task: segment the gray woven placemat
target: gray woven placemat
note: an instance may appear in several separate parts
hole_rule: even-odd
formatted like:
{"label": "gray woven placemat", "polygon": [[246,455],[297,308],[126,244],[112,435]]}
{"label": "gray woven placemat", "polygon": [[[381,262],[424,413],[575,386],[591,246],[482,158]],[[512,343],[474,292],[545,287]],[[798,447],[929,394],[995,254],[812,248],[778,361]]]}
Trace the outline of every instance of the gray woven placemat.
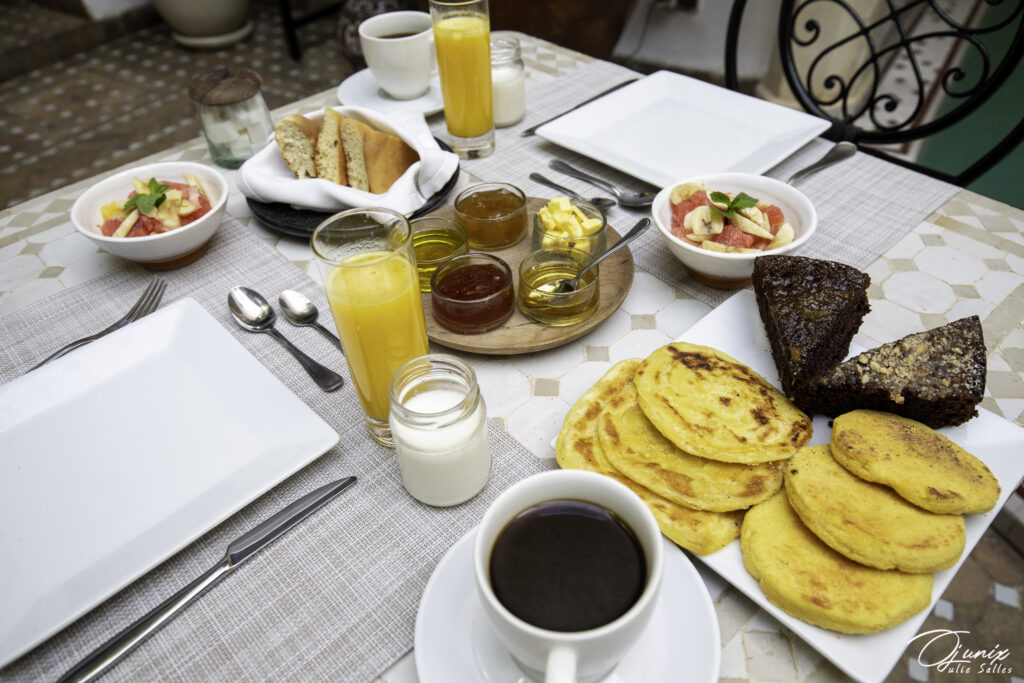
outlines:
{"label": "gray woven placemat", "polygon": [[[333,394],[321,391],[290,356],[267,336],[243,332],[231,321],[226,305],[227,290],[238,283],[252,287],[274,302],[282,289],[305,291],[324,312],[328,311],[321,287],[230,218],[214,238],[209,252],[193,265],[164,274],[169,283],[165,303],[192,296],[272,372],[340,433],[340,443],[325,455],[274,488],[178,554],[0,672],[0,680],[52,680],[115,633],[221,559],[227,542],[311,489],[346,475],[358,475],[359,483],[225,579],[111,671],[106,680],[372,680],[412,648],[415,616],[425,583],[444,552],[474,525],[495,495],[519,479],[549,467],[493,423],[490,430],[493,471],[486,489],[470,502],[451,508],[433,508],[419,504],[404,492],[394,453],[370,441],[342,356],[314,330],[281,324],[281,331],[310,355],[345,374],[346,386]],[[138,267],[127,267],[108,276],[74,287],[0,320],[0,381],[10,381],[51,351],[118,318],[136,298],[152,274]],[[267,415],[267,428],[273,429],[273,415]]]}
{"label": "gray woven placemat", "polygon": [[[840,261],[863,270],[958,192],[960,188],[859,152],[854,157],[801,181],[798,186],[815,205],[820,222],[814,239],[798,252],[802,255]],[[530,109],[521,125],[496,131],[496,153],[489,157],[461,162],[463,170],[488,181],[508,181],[522,188],[528,196],[551,197],[559,193],[528,178],[534,170],[586,196],[605,194],[591,186],[547,168],[548,161],[556,157],[620,185],[635,190],[650,189],[646,184],[594,160],[548,142],[537,136],[520,137],[519,130],[559,113],[617,83],[642,75],[621,66],[599,60],[544,84],[529,84]],[[713,289],[691,279],[679,261],[670,253],[657,229],[653,227],[630,246],[637,266],[713,307],[725,301],[733,292]],[[833,143],[817,138],[764,174],[783,180],[823,155]],[[609,223],[622,233],[651,211],[615,207],[608,212]],[[681,124],[679,140],[665,140],[666,146],[679,145],[681,155],[685,153],[685,135],[693,134]],[[444,135],[444,117],[431,117],[431,126],[436,135]]]}

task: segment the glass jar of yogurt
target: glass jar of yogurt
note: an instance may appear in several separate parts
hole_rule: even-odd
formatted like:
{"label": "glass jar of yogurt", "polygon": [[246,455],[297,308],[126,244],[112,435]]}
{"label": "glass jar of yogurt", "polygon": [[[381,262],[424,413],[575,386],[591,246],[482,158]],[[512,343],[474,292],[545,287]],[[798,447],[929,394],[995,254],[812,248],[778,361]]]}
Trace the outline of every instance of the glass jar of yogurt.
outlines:
{"label": "glass jar of yogurt", "polygon": [[457,357],[444,354],[427,354],[408,361],[394,373],[389,387],[390,407],[389,424],[394,441],[404,487],[417,500],[432,506],[451,506],[468,500],[481,491],[488,481],[491,466],[485,406],[473,370]]}
{"label": "glass jar of yogurt", "polygon": [[519,41],[514,38],[497,37],[491,39],[492,88],[494,121],[495,127],[509,127],[521,121],[525,113],[525,79],[524,68]]}
{"label": "glass jar of yogurt", "polygon": [[268,107],[261,93],[261,79],[257,73],[249,69],[234,67],[222,67],[195,77],[190,84],[189,92],[191,99],[196,102],[199,116],[211,155],[215,163],[225,168],[237,168],[267,144],[273,131],[273,125]]}

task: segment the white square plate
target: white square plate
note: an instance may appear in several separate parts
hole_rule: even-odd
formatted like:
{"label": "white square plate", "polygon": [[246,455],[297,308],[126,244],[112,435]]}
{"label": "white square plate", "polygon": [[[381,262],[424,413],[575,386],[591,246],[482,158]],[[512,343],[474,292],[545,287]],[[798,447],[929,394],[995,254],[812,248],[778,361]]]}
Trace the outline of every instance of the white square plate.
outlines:
{"label": "white square plate", "polygon": [[0,586],[4,587],[0,608],[0,667],[11,661],[121,589],[333,446],[339,435],[274,376],[193,299],[184,299],[89,345],[0,387]]}
{"label": "white square plate", "polygon": [[731,171],[761,174],[828,129],[830,123],[820,118],[672,72],[659,71],[565,115],[539,128],[536,135],[659,187],[693,175]]}
{"label": "white square plate", "polygon": [[[882,681],[890,672],[960,567],[1024,476],[1024,461],[1019,454],[1024,451],[1024,429],[979,407],[979,416],[960,426],[938,430],[986,463],[1001,485],[1001,494],[997,505],[988,514],[966,515],[966,546],[958,563],[952,568],[936,573],[930,607],[896,627],[871,635],[847,635],[816,627],[786,614],[767,599],[756,582],[745,569],[738,539],[714,554],[697,557],[850,676],[861,681]],[[736,294],[701,320],[681,337],[683,341],[717,348],[749,366],[778,388],[778,376],[752,291],[745,290]],[[813,419],[814,433],[811,444],[829,444],[831,433],[828,417],[818,416]],[[850,349],[855,354],[862,349]]]}

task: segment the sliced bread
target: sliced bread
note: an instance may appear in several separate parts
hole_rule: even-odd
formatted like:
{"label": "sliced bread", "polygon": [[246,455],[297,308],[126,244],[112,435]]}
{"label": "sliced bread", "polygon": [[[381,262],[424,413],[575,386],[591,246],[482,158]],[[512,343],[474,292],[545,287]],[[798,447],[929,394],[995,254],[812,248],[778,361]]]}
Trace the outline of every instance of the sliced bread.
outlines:
{"label": "sliced bread", "polygon": [[364,152],[364,138],[367,133],[374,130],[356,119],[345,117],[340,121],[340,133],[343,146],[349,186],[364,191],[370,191]]}
{"label": "sliced bread", "polygon": [[274,136],[279,148],[282,158],[298,179],[317,177],[315,162],[315,150],[318,131],[317,123],[301,115],[291,114],[282,119],[274,126]]}
{"label": "sliced bread", "polygon": [[317,138],[315,160],[316,172],[318,177],[342,185],[348,185],[345,154],[340,131],[341,115],[331,107],[326,107],[324,111],[324,118]]}
{"label": "sliced bread", "polygon": [[414,163],[419,159],[417,152],[399,138],[376,130],[371,130],[364,135],[364,155],[369,185],[369,192],[377,194],[387,192],[395,181]]}

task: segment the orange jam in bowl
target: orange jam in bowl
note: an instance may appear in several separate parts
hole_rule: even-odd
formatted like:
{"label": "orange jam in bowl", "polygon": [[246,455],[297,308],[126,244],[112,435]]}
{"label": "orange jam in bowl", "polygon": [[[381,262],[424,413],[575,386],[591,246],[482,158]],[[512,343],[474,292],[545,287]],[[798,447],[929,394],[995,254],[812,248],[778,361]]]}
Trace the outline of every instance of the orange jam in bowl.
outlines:
{"label": "orange jam in bowl", "polygon": [[501,259],[488,254],[470,253],[449,259],[435,270],[431,282],[431,298],[433,315],[438,324],[453,332],[461,334],[478,334],[492,330],[500,326],[512,315],[515,304],[514,284],[511,268]]}
{"label": "orange jam in bowl", "polygon": [[501,249],[517,244],[526,234],[528,225],[525,193],[515,186],[507,183],[481,183],[463,190],[456,198],[454,204],[456,222],[466,231],[471,249],[494,250]]}

